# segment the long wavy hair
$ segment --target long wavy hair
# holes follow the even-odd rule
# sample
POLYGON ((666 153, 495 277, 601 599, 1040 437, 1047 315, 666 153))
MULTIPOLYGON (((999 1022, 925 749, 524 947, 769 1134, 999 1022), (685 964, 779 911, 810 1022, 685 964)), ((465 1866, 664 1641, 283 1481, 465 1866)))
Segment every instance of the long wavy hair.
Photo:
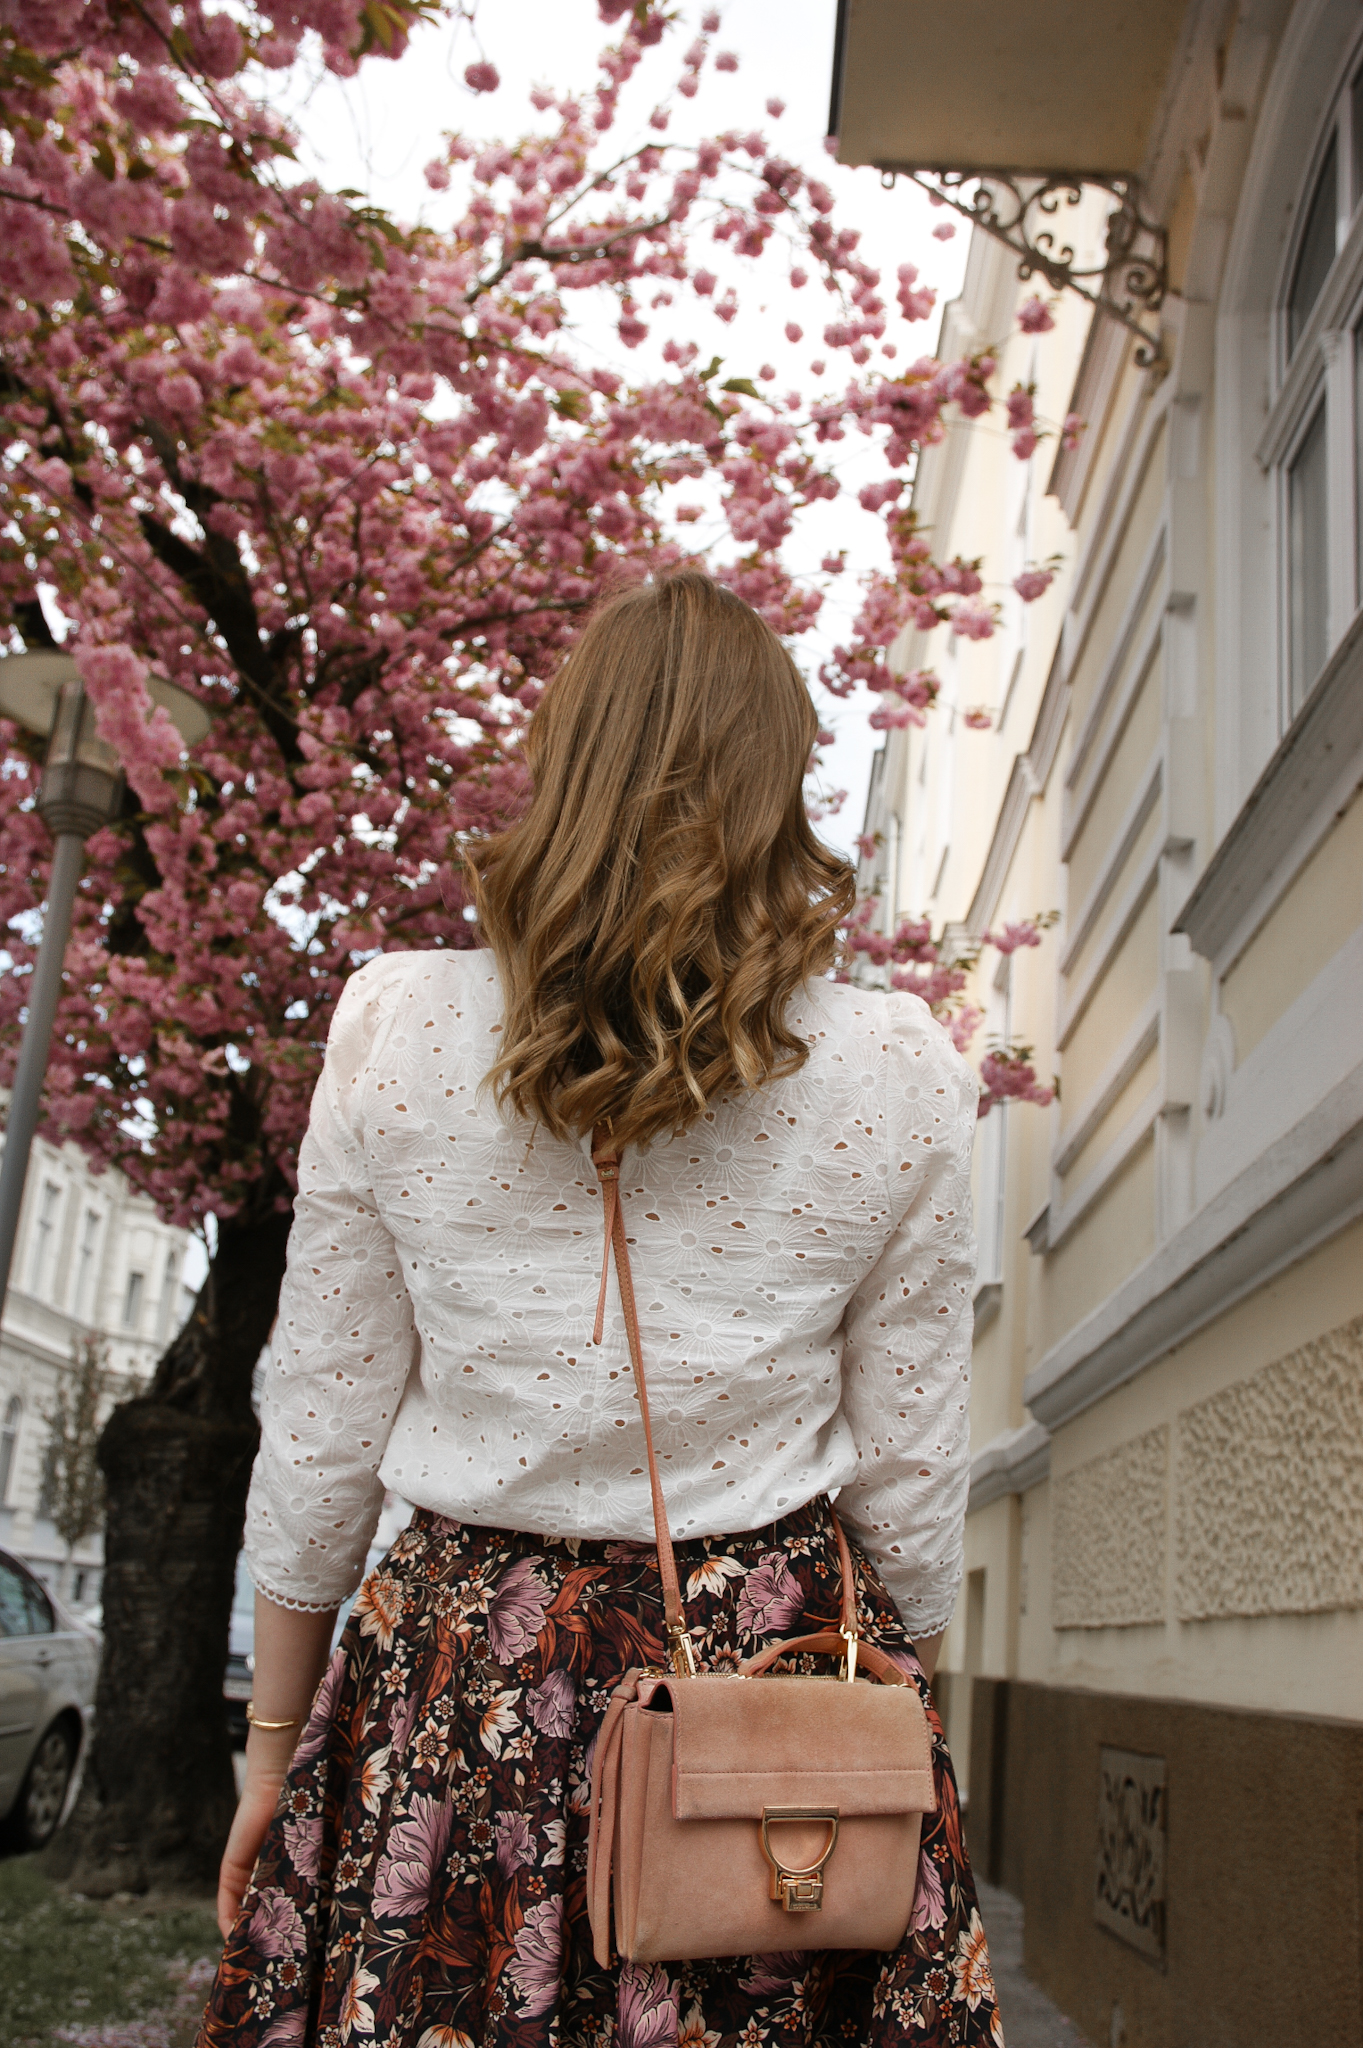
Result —
POLYGON ((596 612, 533 715, 525 747, 534 790, 526 812, 506 830, 466 850, 478 914, 503 976, 505 1015, 501 1053, 488 1078, 498 1102, 570 1140, 607 1119, 619 1144, 682 1132, 721 1094, 797 1071, 809 1051, 784 1018, 793 991, 831 965, 855 892, 852 868, 815 838, 801 788, 819 723, 806 687, 784 645, 751 607, 703 573, 687 568, 618 595, 596 612))

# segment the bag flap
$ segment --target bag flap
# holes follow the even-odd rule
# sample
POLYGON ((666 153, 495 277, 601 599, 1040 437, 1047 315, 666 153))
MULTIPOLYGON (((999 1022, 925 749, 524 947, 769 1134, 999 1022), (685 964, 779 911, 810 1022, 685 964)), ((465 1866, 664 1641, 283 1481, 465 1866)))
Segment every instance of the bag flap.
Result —
POLYGON ((930 1730, 916 1688, 788 1676, 748 1678, 704 1673, 694 1678, 664 1679, 650 1689, 649 1709, 656 1712, 671 1701, 673 1724, 673 1800, 676 1819, 760 1819, 765 1807, 798 1805, 836 1808, 843 1817, 935 1811, 930 1730))

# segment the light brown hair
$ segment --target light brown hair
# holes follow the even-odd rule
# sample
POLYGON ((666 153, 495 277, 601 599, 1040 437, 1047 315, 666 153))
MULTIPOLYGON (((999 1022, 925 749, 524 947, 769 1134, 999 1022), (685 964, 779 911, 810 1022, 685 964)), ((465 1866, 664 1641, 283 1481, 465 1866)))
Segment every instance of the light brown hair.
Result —
POLYGON ((814 837, 801 788, 819 724, 807 689, 783 643, 751 607, 703 573, 688 568, 617 595, 594 615, 534 714, 525 743, 534 792, 526 813, 506 830, 466 850, 480 921, 501 969, 506 1007, 502 1052, 489 1077, 497 1100, 570 1141, 608 1117, 618 1144, 683 1131, 723 1092, 795 1072, 809 1051, 784 1020, 793 991, 833 963, 839 926, 855 901, 852 868, 814 837))

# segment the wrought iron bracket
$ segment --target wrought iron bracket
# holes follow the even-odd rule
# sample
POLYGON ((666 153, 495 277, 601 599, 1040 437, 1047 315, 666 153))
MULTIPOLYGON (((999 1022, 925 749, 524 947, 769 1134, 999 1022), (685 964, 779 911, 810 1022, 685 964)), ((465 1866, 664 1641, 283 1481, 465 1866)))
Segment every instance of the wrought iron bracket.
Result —
POLYGON ((907 177, 939 204, 944 204, 1017 254, 1019 278, 1041 277, 1055 290, 1071 290, 1138 337, 1135 361, 1140 367, 1161 372, 1168 367, 1158 331, 1145 323, 1160 310, 1168 289, 1166 229, 1144 218, 1138 181, 1130 177, 1060 172, 1040 174, 943 170, 894 164, 882 166, 882 181, 891 185, 899 175, 907 177), (1065 237, 1061 210, 1078 206, 1091 186, 1107 191, 1114 203, 1107 219, 1103 262, 1081 267, 1074 244, 1065 237))

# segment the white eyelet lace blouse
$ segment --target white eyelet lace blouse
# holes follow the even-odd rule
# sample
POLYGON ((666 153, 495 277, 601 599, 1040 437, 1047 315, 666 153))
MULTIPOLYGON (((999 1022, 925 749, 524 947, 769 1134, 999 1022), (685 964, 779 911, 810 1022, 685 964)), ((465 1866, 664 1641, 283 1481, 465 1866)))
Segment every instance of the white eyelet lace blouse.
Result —
MULTIPOLYGON (((353 976, 336 1010, 302 1153, 288 1264, 261 1399, 262 1438, 248 1505, 246 1552, 255 1585, 282 1605, 324 1610, 357 1584, 386 1485, 417 1504, 465 1522, 567 1537, 653 1540, 642 1434, 622 1318, 612 1281, 603 1344, 592 1345, 604 1217, 587 1138, 577 1148, 500 1116, 481 1082, 495 1056, 503 1003, 492 955, 482 952, 387 954, 353 976)), ((830 1489, 915 1633, 933 1634, 951 1618, 961 1571, 974 1252, 969 1213, 969 1168, 977 1096, 974 1076, 918 999, 819 982, 799 994, 789 1014, 811 1051, 799 1074, 719 1104, 682 1137, 623 1155, 621 1184, 661 1468, 675 1538, 758 1529, 830 1489)))

